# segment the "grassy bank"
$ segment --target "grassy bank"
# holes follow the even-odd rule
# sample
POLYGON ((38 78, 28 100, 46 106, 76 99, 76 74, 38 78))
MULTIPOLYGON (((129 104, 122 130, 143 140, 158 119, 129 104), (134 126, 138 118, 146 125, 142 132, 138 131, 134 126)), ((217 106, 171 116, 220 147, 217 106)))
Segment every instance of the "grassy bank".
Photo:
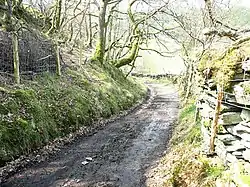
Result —
POLYGON ((61 78, 51 75, 45 75, 34 80, 18 86, 13 86, 0 84, 0 164, 1 165, 23 154, 28 154, 33 150, 46 144, 57 137, 61 137, 77 130, 82 126, 90 126, 94 120, 101 118, 106 118, 122 110, 127 109, 140 99, 146 94, 146 90, 143 86, 125 78, 121 71, 109 65, 102 67, 95 64, 91 64, 77 70, 77 71, 68 69, 61 78))
POLYGON ((179 117, 178 124, 175 129, 170 144, 171 148, 161 161, 161 165, 163 166, 160 170, 161 175, 164 179, 164 182, 162 186, 171 187, 187 187, 185 186, 200 187, 215 186, 216 180, 219 177, 221 177, 224 167, 220 161, 211 159, 202 154, 201 150, 201 146, 202 140, 200 129, 200 125, 199 121, 195 123, 195 114, 196 108, 193 101, 191 101, 182 108, 180 112, 179 117))

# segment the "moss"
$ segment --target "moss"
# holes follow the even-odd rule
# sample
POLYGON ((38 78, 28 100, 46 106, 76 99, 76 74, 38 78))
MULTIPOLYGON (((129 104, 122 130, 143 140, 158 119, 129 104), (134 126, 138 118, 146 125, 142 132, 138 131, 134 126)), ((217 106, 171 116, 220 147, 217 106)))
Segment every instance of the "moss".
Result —
POLYGON ((17 157, 22 154, 26 154, 33 150, 42 146, 57 137, 64 136, 69 133, 77 130, 83 126, 91 126, 92 122, 100 118, 107 117, 131 106, 135 102, 142 98, 146 94, 146 89, 136 83, 132 80, 127 79, 122 75, 121 71, 108 64, 101 67, 96 64, 91 64, 86 66, 78 71, 70 70, 66 70, 66 73, 60 77, 46 74, 42 77, 37 78, 37 80, 21 85, 17 88, 7 85, 0 90, 0 94, 3 93, 3 97, 0 97, 0 165, 17 157))
POLYGON ((98 41, 96 45, 95 51, 93 57, 92 56, 91 61, 95 61, 100 63, 103 64, 104 52, 102 49, 102 41, 98 41))
POLYGON ((221 57, 217 55, 215 51, 211 51, 205 54, 201 60, 199 64, 198 69, 201 73, 202 72, 207 69, 210 69, 212 73, 212 79, 218 84, 222 85, 227 90, 230 86, 230 82, 234 77, 236 72, 237 66, 237 64, 243 60, 244 58, 244 51, 241 49, 230 50, 223 58, 219 58, 221 57))

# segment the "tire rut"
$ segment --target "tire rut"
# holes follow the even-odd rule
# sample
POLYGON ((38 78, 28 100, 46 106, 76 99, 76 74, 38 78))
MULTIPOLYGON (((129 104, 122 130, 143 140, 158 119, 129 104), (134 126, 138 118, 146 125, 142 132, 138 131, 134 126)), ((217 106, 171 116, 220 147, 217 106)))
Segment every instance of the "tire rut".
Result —
POLYGON ((106 128, 99 131, 93 135, 88 137, 84 137, 61 150, 55 157, 47 161, 41 163, 11 177, 1 187, 60 187, 58 186, 67 187, 98 187, 141 187, 146 186, 145 181, 146 181, 145 172, 158 162, 163 153, 167 150, 166 146, 171 136, 172 128, 177 118, 178 112, 178 93, 172 85, 165 86, 161 84, 150 84, 149 86, 153 93, 152 99, 149 103, 144 105, 132 113, 108 125, 106 128))

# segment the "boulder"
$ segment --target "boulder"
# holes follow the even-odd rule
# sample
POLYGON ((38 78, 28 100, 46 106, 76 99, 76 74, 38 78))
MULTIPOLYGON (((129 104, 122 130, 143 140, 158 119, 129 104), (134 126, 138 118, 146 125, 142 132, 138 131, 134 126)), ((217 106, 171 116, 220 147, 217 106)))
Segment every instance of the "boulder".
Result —
POLYGON ((224 113, 220 115, 219 120, 219 124, 223 125, 227 125, 240 124, 238 123, 242 122, 242 118, 240 116, 241 113, 239 112, 226 112, 228 113, 224 113))

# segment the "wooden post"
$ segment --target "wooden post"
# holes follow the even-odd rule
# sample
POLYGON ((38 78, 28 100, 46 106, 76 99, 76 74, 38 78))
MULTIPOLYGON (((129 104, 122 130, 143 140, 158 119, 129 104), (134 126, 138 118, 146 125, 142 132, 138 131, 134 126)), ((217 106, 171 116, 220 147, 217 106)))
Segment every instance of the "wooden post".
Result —
POLYGON ((18 37, 18 33, 14 31, 12 31, 12 42, 13 54, 13 58, 14 72, 14 76, 16 84, 20 84, 20 70, 19 63, 20 65, 19 60, 19 48, 18 37))
POLYGON ((219 123, 218 125, 219 116, 221 108, 221 105, 223 97, 223 90, 221 86, 219 85, 217 85, 217 90, 218 94, 217 97, 217 101, 215 109, 215 113, 214 115, 213 122, 211 130, 210 145, 209 153, 212 154, 214 154, 215 148, 215 139, 217 134, 219 123))
POLYGON ((60 54, 60 50, 58 40, 56 37, 55 46, 56 60, 56 72, 58 76, 61 76, 61 65, 60 54))

